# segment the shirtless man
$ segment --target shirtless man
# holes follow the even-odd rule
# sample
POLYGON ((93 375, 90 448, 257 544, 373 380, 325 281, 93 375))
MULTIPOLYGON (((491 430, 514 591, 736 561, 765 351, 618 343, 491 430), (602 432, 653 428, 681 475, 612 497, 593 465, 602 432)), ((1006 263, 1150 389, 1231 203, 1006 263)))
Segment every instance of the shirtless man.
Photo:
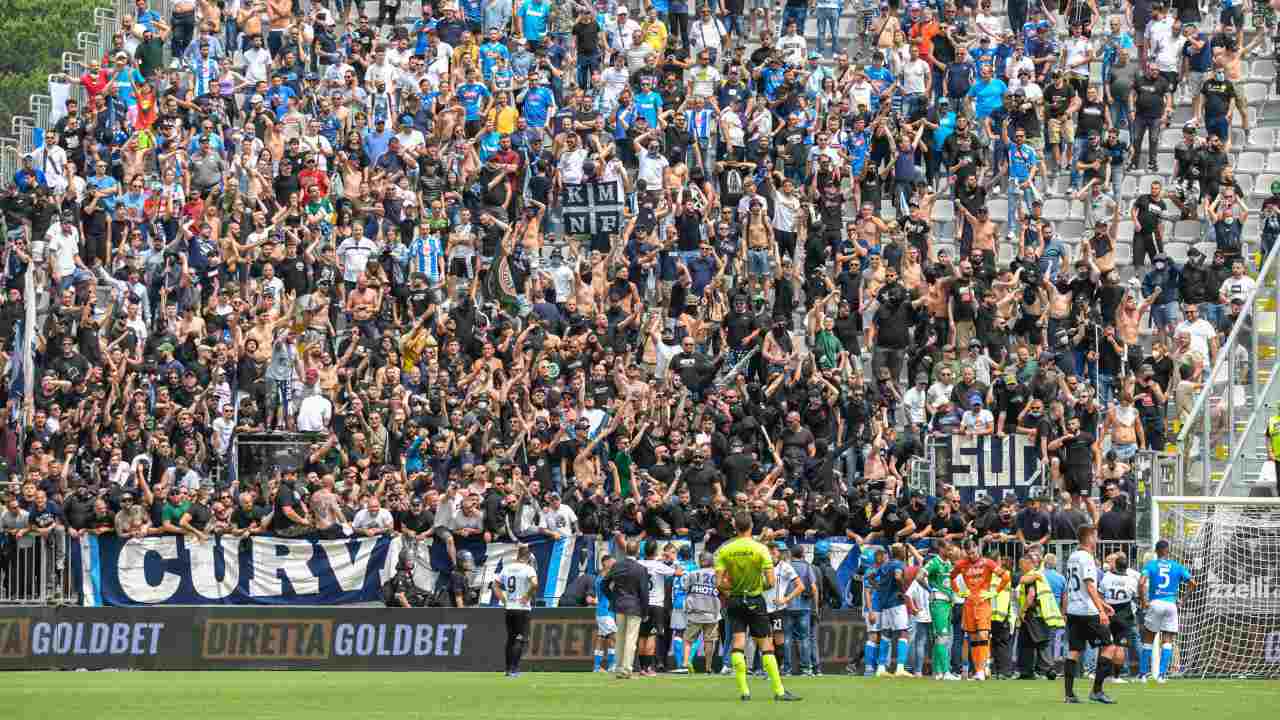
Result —
MULTIPOLYGON (((237 23, 243 36, 250 38, 263 34, 263 22, 264 18, 261 12, 262 5, 257 3, 247 3, 242 6, 237 16, 237 23)), ((237 48, 228 48, 228 52, 233 53, 237 48)))
POLYGON ((293 23, 292 8, 292 0, 267 0, 266 5, 271 35, 279 34, 277 41, 281 46, 284 42, 284 37, 293 23))
MULTIPOLYGON (((598 460, 595 456, 594 452, 597 446, 620 426, 622 415, 618 414, 595 437, 591 439, 575 457, 573 461, 574 480, 585 487, 595 487, 599 479, 598 460)), ((579 436, 584 436, 589 430, 589 422, 584 418, 578 420, 577 430, 579 436)), ((613 476, 617 478, 617 470, 613 467, 612 472, 613 476)))
POLYGON ((857 221, 857 237, 866 248, 874 248, 880 245, 882 234, 888 230, 888 225, 881 219, 875 215, 873 207, 870 203, 862 203, 857 221))
POLYGON ((1139 325, 1142 314, 1154 301, 1154 295, 1144 299, 1140 304, 1133 293, 1126 293, 1126 297, 1117 310, 1115 319, 1117 331, 1122 341, 1127 345, 1136 345, 1139 341, 1139 325))
POLYGON ((379 309, 382 295, 380 291, 370 286, 366 275, 362 272, 357 278, 356 287, 347 296, 344 306, 344 310, 352 315, 357 323, 362 325, 366 323, 372 324, 372 321, 379 309))
MULTIPOLYGON (((331 473, 327 473, 323 477, 319 478, 320 486, 309 498, 315 530, 325 539, 337 539, 343 536, 339 521, 342 516, 338 497, 333 491, 335 480, 331 473)), ((316 481, 316 473, 309 473, 308 479, 313 488, 316 481)))
POLYGON ((747 224, 745 229, 748 253, 748 267, 751 285, 761 292, 766 292, 771 283, 773 259, 776 255, 774 235, 771 224, 766 214, 766 206, 763 200, 752 198, 747 224))
POLYGON ((987 207, 978 208, 976 214, 972 213, 962 204, 957 203, 957 207, 971 228, 973 240, 971 248, 975 251, 981 251, 985 267, 992 270, 995 266, 996 254, 995 238, 997 229, 995 223, 990 219, 987 207))
POLYGON ((1125 461, 1131 460, 1139 449, 1145 446, 1145 439, 1139 413, 1135 406, 1132 391, 1126 387, 1119 392, 1119 405, 1113 405, 1108 412, 1105 422, 1105 431, 1110 433, 1111 445, 1118 459, 1125 461))

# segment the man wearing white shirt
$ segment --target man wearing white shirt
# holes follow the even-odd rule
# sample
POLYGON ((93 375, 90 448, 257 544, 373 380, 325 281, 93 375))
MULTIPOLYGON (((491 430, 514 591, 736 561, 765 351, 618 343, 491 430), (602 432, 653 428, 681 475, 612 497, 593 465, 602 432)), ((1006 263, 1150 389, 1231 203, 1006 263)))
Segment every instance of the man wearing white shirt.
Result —
POLYGON ((720 72, 710 62, 709 51, 705 50, 698 51, 698 64, 688 69, 686 76, 690 95, 706 99, 714 96, 722 79, 720 72))
POLYGON ((778 42, 778 48, 782 52, 785 64, 803 67, 807 46, 807 42, 804 36, 800 34, 798 26, 794 21, 787 24, 786 33, 778 42))
POLYGON ((345 281, 354 284, 365 271, 370 257, 379 250, 376 243, 361 234, 344 240, 337 248, 337 253, 345 281))
POLYGON ((913 425, 924 426, 927 422, 928 375, 922 372, 916 374, 915 383, 903 396, 903 406, 906 412, 908 422, 913 425))
POLYGON ((1247 302, 1257 286, 1256 280, 1245 274, 1245 268, 1243 260, 1236 259, 1232 265, 1232 276, 1226 279, 1220 287, 1219 301, 1223 306, 1237 299, 1247 302))
POLYGON ((1175 336, 1186 334, 1190 336, 1190 346, 1193 351, 1199 352, 1206 362, 1206 366, 1211 365, 1217 349, 1217 332, 1210 323, 1199 316, 1199 307, 1194 304, 1188 303, 1183 306, 1184 321, 1175 328, 1175 336))
POLYGON ((669 161, 661 152, 659 143, 655 136, 657 130, 649 130, 635 140, 635 150, 639 159, 639 179, 645 183, 646 189, 653 190, 661 189, 664 170, 668 167, 669 161))
POLYGON ((300 403, 297 420, 298 432, 323 432, 328 430, 333 414, 333 405, 322 393, 313 393, 304 398, 300 403))
POLYGON ((578 534, 578 518, 572 509, 562 503, 560 496, 553 492, 547 495, 548 506, 542 510, 542 534, 558 539, 578 534))
POLYGON ((910 49, 910 59, 903 65, 901 74, 903 81, 904 103, 904 112, 908 118, 914 117, 915 112, 923 107, 930 94, 932 78, 931 66, 920 56, 919 45, 911 44, 910 49))
POLYGON ((630 18, 627 6, 622 6, 617 9, 613 23, 615 31, 609 35, 610 46, 614 51, 624 53, 636 45, 636 34, 641 32, 641 27, 639 23, 630 18))
POLYGON ((67 213, 62 216, 61 222, 51 225, 45 235, 46 247, 46 255, 50 264, 51 273, 60 291, 72 286, 78 275, 90 273, 83 269, 83 264, 78 253, 80 245, 80 234, 73 215, 67 213))
POLYGON ((59 136, 56 131, 50 130, 42 147, 32 153, 33 157, 33 167, 40 169, 45 175, 47 184, 52 191, 54 195, 62 195, 68 188, 68 179, 65 173, 67 158, 66 152, 58 143, 59 136))
POLYGON ((384 508, 381 508, 377 495, 370 495, 366 501, 366 506, 357 512, 352 522, 352 530, 359 534, 371 537, 387 533, 394 529, 394 521, 390 512, 384 508))
MULTIPOLYGON (((242 51, 242 58, 245 68, 244 72, 246 78, 254 82, 269 82, 271 61, 270 51, 264 47, 261 36, 256 36, 249 48, 242 51)), ((336 78, 342 78, 343 74, 340 70, 336 78)), ((344 65, 347 71, 351 70, 349 65, 344 65)))
POLYGON ((558 162, 558 167, 561 183, 565 185, 580 184, 585 180, 585 163, 588 157, 588 152, 581 145, 576 134, 568 132, 564 137, 565 145, 558 162))
POLYGON ((375 61, 368 66, 365 75, 365 81, 366 87, 372 87, 376 82, 380 81, 387 85, 391 84, 397 69, 387 61, 387 55, 385 49, 379 48, 375 54, 375 61))
POLYGON ((426 141, 423 133, 412 126, 412 117, 405 115, 400 118, 399 131, 396 136, 399 140, 402 150, 412 153, 417 148, 425 146, 426 141))

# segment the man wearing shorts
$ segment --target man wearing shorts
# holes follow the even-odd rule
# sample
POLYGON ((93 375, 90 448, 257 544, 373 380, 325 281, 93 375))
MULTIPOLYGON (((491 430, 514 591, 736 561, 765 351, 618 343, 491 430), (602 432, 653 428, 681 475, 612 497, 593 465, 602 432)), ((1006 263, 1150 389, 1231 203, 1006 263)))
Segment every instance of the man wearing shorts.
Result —
POLYGON ((674 547, 669 544, 664 548, 663 559, 658 559, 658 543, 650 540, 645 542, 644 558, 638 562, 647 569, 650 577, 648 611, 640 626, 638 655, 640 666, 639 674, 652 677, 657 675, 659 660, 656 651, 658 637, 663 634, 668 625, 668 609, 666 605, 666 578, 674 575, 679 576, 683 575, 683 569, 678 567, 673 568, 669 561, 674 558, 674 547))
POLYGON ((604 580, 614 563, 613 557, 606 554, 601 558, 600 572, 594 583, 594 592, 597 599, 596 608, 597 638, 593 661, 593 672, 613 671, 615 662, 614 642, 617 632, 617 628, 608 597, 604 591, 604 580))
POLYGON ((1177 600, 1180 588, 1184 583, 1194 590, 1196 583, 1185 566, 1169 557, 1170 543, 1162 538, 1155 545, 1156 559, 1146 562, 1139 583, 1139 600, 1145 607, 1145 626, 1142 632, 1143 642, 1139 657, 1140 673, 1163 684, 1173 656, 1173 641, 1179 631, 1177 600), (1148 675, 1152 667, 1152 656, 1154 637, 1158 631, 1161 636, 1161 652, 1158 669, 1148 675))
POLYGON ((737 536, 720 547, 716 552, 714 564, 718 586, 728 598, 726 618, 732 637, 731 661, 741 701, 749 701, 751 697, 747 681, 747 667, 744 650, 748 631, 763 655, 762 664, 769 678, 774 699, 785 703, 802 699, 786 690, 783 685, 771 638, 764 593, 777 584, 770 552, 764 545, 752 538, 753 524, 751 514, 745 510, 740 510, 733 516, 733 526, 737 536))
POLYGON ((685 592, 685 606, 686 626, 681 666, 692 672, 692 659, 695 645, 700 639, 704 649, 705 673, 711 674, 715 648, 719 640, 718 624, 721 616, 722 606, 714 568, 715 559, 712 554, 705 551, 699 554, 698 569, 683 576, 681 584, 685 592))
POLYGON ((932 664, 935 680, 958 680, 960 676, 950 673, 951 623, 952 608, 955 597, 950 580, 953 564, 959 554, 959 548, 943 537, 936 541, 936 553, 923 565, 923 572, 917 573, 917 580, 929 590, 929 606, 933 639, 932 664))
POLYGON ((1103 684, 1107 674, 1116 674, 1123 665, 1124 649, 1114 644, 1109 626, 1114 614, 1113 608, 1104 601, 1098 590, 1098 569, 1094 557, 1097 536, 1096 527, 1083 524, 1077 531, 1079 547, 1069 558, 1067 568, 1066 615, 1069 655, 1064 665, 1065 703, 1076 704, 1082 702, 1074 693, 1074 682, 1080 656, 1087 646, 1100 648, 1092 690, 1089 696, 1090 701, 1106 704, 1115 704, 1103 691, 1103 684))
POLYGON ((898 677, 912 677, 911 673, 906 669, 906 659, 908 648, 907 632, 910 622, 906 604, 906 589, 905 568, 906 550, 902 544, 894 544, 891 549, 891 556, 887 557, 884 548, 878 548, 876 552, 879 567, 876 578, 876 590, 878 610, 872 613, 880 632, 878 667, 876 677, 889 677, 888 665, 891 641, 896 640, 896 651, 897 671, 891 675, 898 677))
POLYGON ((982 557, 977 541, 969 540, 965 546, 966 557, 955 563, 950 574, 953 590, 959 593, 960 589, 955 581, 963 574, 964 587, 968 589, 968 595, 965 601, 961 627, 969 636, 974 679, 981 681, 986 677, 985 670, 990 651, 989 647, 992 618, 991 592, 986 591, 993 588, 995 593, 1005 591, 1010 585, 1010 574, 992 559, 982 557), (1000 577, 1000 584, 993 586, 993 577, 1000 577))

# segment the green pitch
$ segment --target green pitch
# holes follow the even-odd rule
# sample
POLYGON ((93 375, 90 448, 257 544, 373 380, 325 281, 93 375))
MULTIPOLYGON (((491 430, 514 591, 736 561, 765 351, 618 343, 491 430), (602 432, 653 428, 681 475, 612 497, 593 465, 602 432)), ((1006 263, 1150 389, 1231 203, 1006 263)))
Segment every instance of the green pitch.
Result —
MULTIPOLYGON (((806 720, 848 720, 857 717, 899 720, 1089 718, 1149 720, 1218 720, 1277 717, 1280 682, 1248 681, 1172 681, 1166 685, 1107 685, 1118 706, 1063 705, 1061 682, 1036 681, 940 682, 904 679, 856 679, 839 676, 789 680, 788 687, 805 699, 799 704, 773 704, 765 680, 752 679, 753 702, 739 702, 729 677, 675 676, 619 681, 608 675, 577 673, 530 673, 510 680, 499 674, 277 672, 251 672, 11 672, 0 675, 3 717, 18 720, 149 720, 223 720, 414 720, 648 720, 791 717, 806 720)), ((1088 681, 1081 680, 1076 691, 1083 697, 1088 691, 1088 681)))

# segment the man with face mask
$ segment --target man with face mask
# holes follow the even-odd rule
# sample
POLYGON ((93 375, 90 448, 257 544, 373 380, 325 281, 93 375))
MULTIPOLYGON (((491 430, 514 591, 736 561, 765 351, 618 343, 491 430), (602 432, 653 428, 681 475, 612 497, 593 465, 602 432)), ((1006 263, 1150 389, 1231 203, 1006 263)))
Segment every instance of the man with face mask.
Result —
POLYGON ((1193 103, 1193 116, 1202 117, 1208 134, 1222 141, 1228 141, 1230 130, 1230 111, 1233 103, 1242 115, 1242 128, 1248 132, 1248 110, 1245 98, 1237 93, 1236 85, 1228 81, 1225 71, 1217 68, 1212 77, 1205 80, 1193 103))
POLYGON ((1154 259, 1154 268, 1142 278, 1142 291, 1144 297, 1154 297, 1150 313, 1151 323, 1161 339, 1168 339, 1178 321, 1178 306, 1182 298, 1180 290, 1180 268, 1166 254, 1157 254, 1154 259))
MULTIPOLYGON (((1222 169, 1231 164, 1231 158, 1226 151, 1223 138, 1217 135, 1210 134, 1207 139, 1207 143, 1200 153, 1200 180, 1201 198, 1207 198, 1211 200, 1217 196, 1222 186, 1222 169)), ((1208 80, 1205 85, 1210 85, 1208 80)))

